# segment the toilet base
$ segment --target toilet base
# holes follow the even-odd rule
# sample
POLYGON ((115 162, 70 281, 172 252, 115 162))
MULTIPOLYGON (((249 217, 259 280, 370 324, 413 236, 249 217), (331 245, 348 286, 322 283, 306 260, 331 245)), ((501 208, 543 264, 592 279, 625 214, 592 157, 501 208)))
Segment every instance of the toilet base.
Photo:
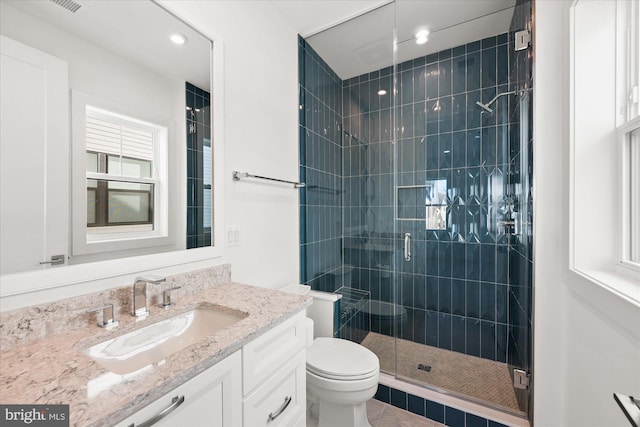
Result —
POLYGON ((316 399, 315 401, 309 401, 308 413, 310 417, 317 421, 317 427, 371 427, 367 417, 366 402, 355 405, 342 405, 325 401, 318 402, 316 399))

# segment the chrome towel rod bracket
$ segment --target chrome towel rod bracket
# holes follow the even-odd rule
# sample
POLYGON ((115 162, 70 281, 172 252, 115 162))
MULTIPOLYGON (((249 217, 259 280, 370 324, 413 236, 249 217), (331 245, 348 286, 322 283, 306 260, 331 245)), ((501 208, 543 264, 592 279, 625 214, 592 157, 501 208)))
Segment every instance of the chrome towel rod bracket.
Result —
POLYGON ((285 180, 279 179, 250 174, 246 172, 233 171, 233 181, 239 181, 243 178, 252 178, 266 180, 293 185, 294 188, 300 188, 305 187, 305 183, 296 182, 285 180))

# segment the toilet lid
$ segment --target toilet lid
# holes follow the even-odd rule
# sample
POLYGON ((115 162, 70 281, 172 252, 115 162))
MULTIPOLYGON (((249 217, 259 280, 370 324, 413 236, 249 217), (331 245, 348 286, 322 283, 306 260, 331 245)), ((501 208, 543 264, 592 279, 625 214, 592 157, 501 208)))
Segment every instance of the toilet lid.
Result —
POLYGON ((307 351, 307 370, 319 376, 326 378, 355 380, 370 377, 379 372, 379 361, 377 356, 372 352, 366 348, 353 342, 342 339, 321 337, 316 339, 307 351))

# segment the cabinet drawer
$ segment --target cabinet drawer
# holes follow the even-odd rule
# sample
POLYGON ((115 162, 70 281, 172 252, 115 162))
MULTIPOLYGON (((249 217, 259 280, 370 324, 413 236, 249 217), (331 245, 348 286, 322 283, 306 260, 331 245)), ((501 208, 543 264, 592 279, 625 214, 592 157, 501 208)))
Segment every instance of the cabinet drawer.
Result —
POLYGON ((301 418, 305 418, 306 406, 306 374, 305 351, 303 350, 291 359, 266 382, 260 386, 251 394, 244 399, 243 407, 244 425, 254 427, 266 426, 271 427, 293 427, 299 425, 301 418))
POLYGON ((166 413, 153 425, 159 427, 174 427, 178 426, 201 427, 236 427, 241 424, 242 399, 240 387, 241 363, 240 350, 170 392, 119 423, 115 427, 135 427, 148 421, 164 411, 166 413))
POLYGON ((246 395, 279 368, 288 360, 304 348, 306 343, 305 332, 305 313, 302 311, 289 319, 245 345, 243 349, 243 393, 246 395))

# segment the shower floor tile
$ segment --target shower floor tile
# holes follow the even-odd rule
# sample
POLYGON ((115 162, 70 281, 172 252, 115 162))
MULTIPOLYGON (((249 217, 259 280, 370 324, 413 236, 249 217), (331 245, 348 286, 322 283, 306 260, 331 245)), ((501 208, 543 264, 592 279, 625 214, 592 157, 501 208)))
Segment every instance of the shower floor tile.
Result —
MULTIPOLYGON (((433 347, 401 339, 397 339, 398 365, 397 375, 408 379, 414 382, 426 384, 437 388, 449 390, 459 394, 505 408, 512 412, 523 414, 518 405, 508 368, 506 364, 433 347), (430 372, 423 369, 430 366, 430 372), (420 370, 418 365, 425 365, 420 370)), ((396 365, 394 359, 394 337, 369 332, 361 344, 373 351, 380 359, 381 371, 393 373, 396 365)))

